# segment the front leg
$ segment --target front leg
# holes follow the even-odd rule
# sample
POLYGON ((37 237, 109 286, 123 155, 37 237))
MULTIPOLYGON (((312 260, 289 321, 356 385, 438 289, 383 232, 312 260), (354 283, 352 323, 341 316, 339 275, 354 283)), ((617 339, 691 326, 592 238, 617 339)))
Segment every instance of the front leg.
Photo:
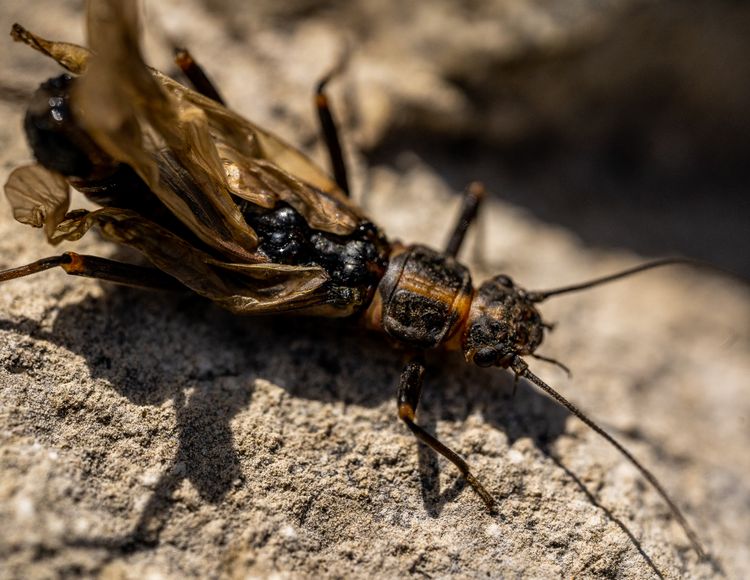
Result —
POLYGON ((490 512, 494 512, 495 505, 492 497, 471 472, 469 467, 465 460, 435 437, 414 422, 422 388, 425 366, 421 355, 407 364, 401 374, 398 392, 398 416, 407 426, 418 439, 453 463, 482 499, 490 512))
POLYGON ((477 182, 473 182, 465 189, 460 215, 455 225, 450 238, 445 249, 445 254, 456 257, 461 247, 467 231, 476 218, 481 203, 486 195, 486 191, 482 183, 477 182))

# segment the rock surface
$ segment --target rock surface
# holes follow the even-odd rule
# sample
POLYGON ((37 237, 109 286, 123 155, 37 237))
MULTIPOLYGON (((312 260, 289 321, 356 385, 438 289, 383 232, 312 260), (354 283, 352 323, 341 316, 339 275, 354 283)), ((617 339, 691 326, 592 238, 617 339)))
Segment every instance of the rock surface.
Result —
MULTIPOLYGON (((491 517, 452 466, 418 445, 396 418, 394 398, 402 358, 378 337, 336 321, 236 318, 200 301, 113 287, 52 272, 2 285, 0 310, 0 578, 79 576, 137 577, 291 577, 502 576, 525 577, 715 577, 719 566, 731 578, 750 573, 750 396, 750 292, 740 282, 699 272, 673 268, 548 303, 542 312, 559 326, 540 351, 571 366, 573 379, 537 360, 531 367, 615 434, 660 478, 698 532, 716 564, 700 563, 663 502, 628 463, 582 424, 524 383, 513 397, 513 380, 505 373, 468 368, 458 356, 432 356, 419 421, 466 457, 499 503, 499 514, 491 517)), ((664 16, 675 2, 564 2, 473 2, 473 11, 457 9, 458 3, 336 2, 240 3, 228 0, 148 3, 147 50, 153 64, 169 69, 166 35, 190 47, 237 109, 324 159, 317 144, 309 90, 352 36, 356 41, 349 73, 332 90, 351 138, 347 139, 358 199, 393 238, 442 245, 460 200, 454 189, 474 175, 502 194, 489 200, 463 254, 478 279, 502 270, 533 289, 567 284, 628 266, 652 255, 680 250, 748 274, 747 203, 736 194, 749 184, 735 162, 748 135, 746 58, 747 39, 737 32, 748 13, 735 3, 687 3, 673 23, 664 16), (720 27, 727 60, 722 70, 667 66, 682 45, 665 41, 659 65, 691 90, 670 92, 655 110, 648 98, 637 109, 623 86, 641 71, 643 10, 662 15, 663 38, 701 38, 720 27), (721 99, 712 101, 697 80, 708 69, 721 99), (700 111, 695 127, 658 113, 700 111), (614 167, 593 155, 603 143, 612 146, 614 167), (720 140, 725 164, 710 157, 695 165, 720 140), (683 15, 709 13, 705 29, 683 15), (695 185, 678 198, 678 184, 695 185), (617 69, 619 85, 604 73, 617 69), (507 85, 498 71, 512 71, 507 85)), ((20 128, 25 99, 39 82, 58 72, 45 58, 8 40, 0 54, 0 179, 29 156, 20 128)), ((17 21, 46 36, 81 42, 83 21, 80 2, 31 3, 7 1, 0 10, 0 27, 17 21)), ((0 268, 54 254, 40 232, 15 223, 5 202, 0 213, 0 268)), ((90 234, 75 246, 79 252, 111 256, 121 252, 90 234)))

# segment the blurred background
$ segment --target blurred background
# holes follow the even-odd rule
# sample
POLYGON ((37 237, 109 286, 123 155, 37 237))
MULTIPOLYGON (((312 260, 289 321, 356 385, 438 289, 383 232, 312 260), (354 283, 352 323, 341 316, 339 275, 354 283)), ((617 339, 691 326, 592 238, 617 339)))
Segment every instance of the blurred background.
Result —
MULTIPOLYGON (((349 68, 333 89, 350 158, 360 168, 358 190, 367 189, 367 168, 380 166, 403 168, 418 159, 457 191, 472 179, 484 180, 495 196, 526 209, 544 222, 564 226, 592 247, 621 248, 652 256, 679 254, 697 257, 750 276, 750 16, 749 4, 726 0, 567 0, 492 0, 413 2, 394 0, 314 0, 268 1, 205 0, 201 1, 145 3, 148 57, 162 68, 170 68, 167 38, 178 44, 188 42, 237 109, 312 150, 318 137, 308 98, 315 80, 348 48, 349 68), (235 62, 244 50, 242 71, 216 63, 235 62)), ((1 13, 6 29, 15 18, 43 33, 74 40, 82 38, 81 1, 58 2, 42 10, 29 10, 23 2, 5 1, 1 13)), ((22 97, 38 83, 39 58, 18 46, 1 57, 17 65, 35 62, 34 76, 4 72, 1 85, 5 95, 22 97)))
POLYGON ((526 208, 543 221, 564 225, 592 246, 624 247, 646 255, 685 254, 750 275, 750 5, 738 1, 546 1, 522 2, 505 0, 421 2, 311 1, 235 3, 230 1, 207 0, 206 7, 219 14, 231 14, 231 32, 245 38, 268 30, 327 30, 332 38, 347 38, 354 55, 350 77, 357 79, 356 98, 349 101, 359 130, 358 145, 370 163, 396 164, 404 151, 413 151, 457 190, 473 179, 485 180, 495 195, 526 208))

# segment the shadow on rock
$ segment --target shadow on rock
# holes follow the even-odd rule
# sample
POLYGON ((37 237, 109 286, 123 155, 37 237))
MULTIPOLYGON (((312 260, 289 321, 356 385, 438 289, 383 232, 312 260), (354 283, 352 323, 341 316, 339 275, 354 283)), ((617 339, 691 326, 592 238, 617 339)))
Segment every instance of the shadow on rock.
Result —
MULTIPOLYGON (((254 379, 263 378, 284 388, 292 397, 373 407, 392 401, 394 424, 396 419, 396 390, 402 357, 377 336, 340 320, 272 318, 238 318, 194 297, 144 293, 131 289, 112 286, 101 298, 89 298, 58 310, 52 330, 42 330, 41 323, 28 319, 0 322, 0 327, 52 342, 85 358, 92 378, 102 378, 134 405, 157 406, 172 400, 178 446, 173 458, 158 480, 133 530, 124 537, 71 541, 77 545, 123 551, 145 549, 159 542, 159 534, 168 521, 175 491, 188 479, 205 502, 220 503, 232 488, 242 484, 240 460, 229 425, 232 418, 249 404, 254 379)), ((442 357, 428 370, 419 415, 421 424, 434 433, 437 419, 460 422, 476 411, 512 441, 528 436, 542 449, 564 432, 568 412, 524 384, 513 397, 512 376, 508 373, 468 367, 459 356, 442 357)), ((436 518, 445 506, 461 493, 466 483, 459 477, 446 491, 439 491, 439 468, 435 453, 419 444, 420 475, 425 510, 436 518)))
POLYGON ((50 341, 85 358, 92 378, 102 378, 133 404, 144 406, 158 406, 171 399, 173 405, 178 446, 173 459, 153 487, 153 492, 132 532, 121 538, 72 541, 77 545, 131 550, 157 543, 159 533, 167 521, 173 495, 185 479, 190 482, 204 501, 218 504, 241 479, 240 461, 233 442, 230 421, 249 401, 253 389, 246 388, 253 380, 242 380, 254 374, 251 367, 244 370, 235 365, 246 346, 237 336, 228 336, 221 327, 214 327, 210 319, 217 316, 209 306, 190 297, 155 295, 149 300, 136 296, 137 290, 113 288, 102 298, 90 298, 59 310, 51 331, 40 330, 40 323, 32 320, 0 321, 0 328, 26 332, 33 338, 50 341), (216 365, 208 367, 205 361, 213 361, 216 365))

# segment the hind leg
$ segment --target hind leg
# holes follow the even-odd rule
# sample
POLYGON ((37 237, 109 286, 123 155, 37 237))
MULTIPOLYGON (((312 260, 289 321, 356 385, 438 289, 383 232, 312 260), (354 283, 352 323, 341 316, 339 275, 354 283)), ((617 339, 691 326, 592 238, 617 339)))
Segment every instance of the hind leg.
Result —
POLYGON ((188 290, 175 279, 160 270, 154 268, 134 265, 94 256, 77 254, 72 252, 67 252, 61 255, 44 258, 32 263, 16 268, 0 271, 0 282, 11 280, 35 274, 59 266, 69 275, 87 277, 120 284, 155 290, 177 291, 188 290))

